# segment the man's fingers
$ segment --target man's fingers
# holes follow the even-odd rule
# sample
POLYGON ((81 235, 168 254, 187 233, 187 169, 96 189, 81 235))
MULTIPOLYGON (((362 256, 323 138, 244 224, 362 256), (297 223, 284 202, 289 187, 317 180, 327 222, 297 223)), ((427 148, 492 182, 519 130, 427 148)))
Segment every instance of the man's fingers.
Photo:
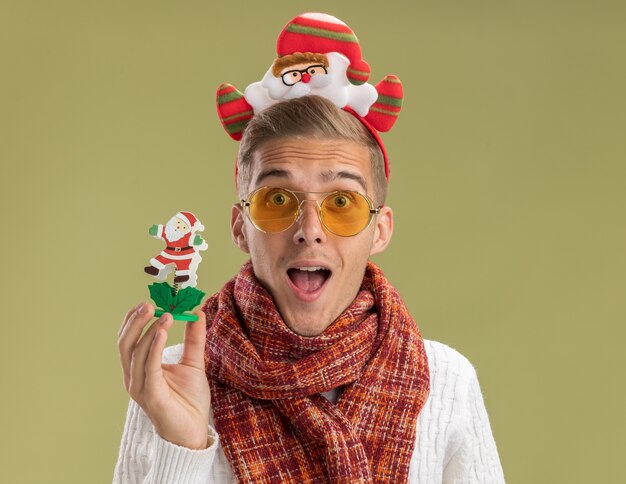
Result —
POLYGON ((133 350, 137 340, 144 326, 153 315, 154 307, 149 304, 141 303, 127 313, 125 319, 118 333, 118 349, 124 376, 124 387, 128 390, 130 375, 130 368, 133 350), (138 330, 129 332, 130 328, 137 325, 140 326, 138 330))
POLYGON ((154 307, 150 304, 142 304, 134 313, 130 315, 123 329, 118 340, 118 347, 121 364, 123 369, 125 386, 127 390, 131 376, 131 369, 134 350, 142 331, 145 326, 154 315, 154 307))
POLYGON ((127 323, 130 318, 138 308, 136 306, 135 308, 131 308, 126 314, 118 330, 117 335, 118 341, 125 327, 127 323))
POLYGON ((206 317, 203 311, 198 309, 192 312, 198 316, 198 321, 186 323, 184 334, 184 343, 183 354, 181 360, 182 364, 198 368, 204 368, 204 357, 206 337, 206 317))
POLYGON ((120 356, 130 350, 131 352, 138 340, 145 326, 154 315, 154 306, 150 304, 140 304, 137 309, 128 318, 120 332, 118 340, 118 348, 120 352, 120 356))
POLYGON ((158 387, 161 383, 163 379, 162 364, 163 353, 167 339, 168 333, 166 328, 168 323, 172 323, 167 321, 165 324, 157 323, 149 353, 146 360, 145 371, 145 388, 149 391, 158 387))
POLYGON ((117 334, 118 341, 122 333, 128 322, 134 314, 144 303, 140 303, 136 306, 135 307, 128 310, 117 333, 117 334))
POLYGON ((143 388, 143 384, 145 380, 146 364, 156 329, 160 327, 165 327, 162 323, 167 322, 169 319, 171 325, 172 316, 168 313, 165 313, 151 325, 136 345, 132 354, 132 358, 131 362, 130 371, 131 380, 133 384, 134 391, 139 391, 143 388))

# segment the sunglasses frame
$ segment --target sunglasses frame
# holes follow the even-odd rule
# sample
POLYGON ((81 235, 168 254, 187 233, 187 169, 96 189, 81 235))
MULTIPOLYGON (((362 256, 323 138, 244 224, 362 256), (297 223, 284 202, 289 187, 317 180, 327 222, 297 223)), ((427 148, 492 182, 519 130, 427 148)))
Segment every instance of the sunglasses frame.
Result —
POLYGON ((242 208, 247 217, 256 229, 264 233, 281 233, 291 228, 298 220, 302 214, 302 204, 307 201, 314 201, 317 206, 317 212, 319 221, 324 228, 334 235, 341 237, 352 237, 359 234, 369 227, 374 216, 381 212, 382 206, 374 209, 374 203, 367 195, 354 190, 336 190, 328 192, 314 192, 293 190, 282 187, 263 186, 254 190, 247 195, 245 199, 240 200, 239 204, 242 208), (253 219, 250 213, 251 202, 249 201, 255 194, 264 189, 278 189, 293 194, 298 202, 297 209, 294 214, 292 223, 283 230, 270 232, 260 228, 253 219), (348 235, 342 235, 335 232, 325 224, 322 215, 322 204, 329 196, 343 193, 356 193, 365 199, 369 207, 369 217, 367 222, 364 227, 354 234, 348 235), (320 203, 317 198, 312 199, 306 198, 301 198, 298 194, 313 195, 324 195, 320 203))

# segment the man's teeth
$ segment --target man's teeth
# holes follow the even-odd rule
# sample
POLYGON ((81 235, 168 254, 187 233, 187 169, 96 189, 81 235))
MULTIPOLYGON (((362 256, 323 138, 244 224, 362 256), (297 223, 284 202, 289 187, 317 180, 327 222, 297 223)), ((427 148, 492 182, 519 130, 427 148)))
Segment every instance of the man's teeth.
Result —
POLYGON ((315 272, 313 271, 324 270, 328 270, 324 267, 318 266, 313 266, 311 267, 298 267, 294 268, 294 269, 302 271, 315 272))

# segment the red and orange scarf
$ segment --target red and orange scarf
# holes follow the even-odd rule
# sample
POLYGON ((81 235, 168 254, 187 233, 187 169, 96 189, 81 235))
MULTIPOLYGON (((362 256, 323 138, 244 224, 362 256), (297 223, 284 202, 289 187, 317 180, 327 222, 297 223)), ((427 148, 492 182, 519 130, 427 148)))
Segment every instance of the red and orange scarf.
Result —
POLYGON ((226 455, 239 481, 266 483, 289 482, 381 482, 398 483, 407 481, 410 461, 415 443, 417 417, 429 394, 429 370, 423 341, 419 330, 397 292, 376 265, 368 263, 362 285, 354 301, 322 335, 302 338, 285 325, 270 294, 261 286, 254 275, 252 265, 249 261, 235 277, 205 303, 203 309, 207 315, 206 373, 210 383, 215 425, 226 455), (336 404, 329 402, 321 393, 340 387, 345 388, 336 404))

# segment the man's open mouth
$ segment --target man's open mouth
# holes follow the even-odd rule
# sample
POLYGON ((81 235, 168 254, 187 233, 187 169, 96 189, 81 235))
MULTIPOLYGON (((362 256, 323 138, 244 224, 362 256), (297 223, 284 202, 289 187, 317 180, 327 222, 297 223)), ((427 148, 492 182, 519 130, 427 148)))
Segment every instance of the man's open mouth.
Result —
POLYGON ((331 271, 327 268, 320 266, 312 266, 310 267, 296 267, 288 269, 287 273, 292 283, 301 291, 307 293, 311 293, 320 289, 331 275, 331 271))

